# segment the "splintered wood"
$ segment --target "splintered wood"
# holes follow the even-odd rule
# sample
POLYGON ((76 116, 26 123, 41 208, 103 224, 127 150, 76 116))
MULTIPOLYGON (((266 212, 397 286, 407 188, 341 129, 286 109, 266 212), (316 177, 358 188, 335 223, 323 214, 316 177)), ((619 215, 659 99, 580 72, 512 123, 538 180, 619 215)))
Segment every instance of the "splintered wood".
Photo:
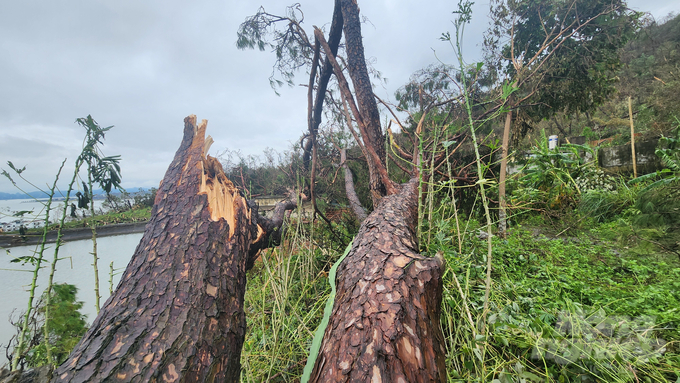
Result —
POLYGON ((250 219, 251 214, 246 201, 233 184, 222 171, 222 167, 218 160, 209 156, 201 162, 203 169, 199 194, 205 194, 208 198, 208 208, 211 214, 211 218, 214 222, 224 218, 229 223, 229 240, 232 236, 236 225, 235 218, 236 211, 243 211, 247 218, 250 219))
POLYGON ((205 137, 207 121, 196 124, 196 116, 186 117, 183 139, 158 191, 151 217, 144 234, 115 292, 101 310, 91 327, 64 364, 55 371, 54 382, 92 382, 109 381, 132 382, 233 382, 240 380, 240 357, 246 326, 243 304, 246 282, 246 263, 252 241, 261 229, 252 222, 249 208, 245 200, 224 174, 219 162, 206 154, 213 139, 205 137))

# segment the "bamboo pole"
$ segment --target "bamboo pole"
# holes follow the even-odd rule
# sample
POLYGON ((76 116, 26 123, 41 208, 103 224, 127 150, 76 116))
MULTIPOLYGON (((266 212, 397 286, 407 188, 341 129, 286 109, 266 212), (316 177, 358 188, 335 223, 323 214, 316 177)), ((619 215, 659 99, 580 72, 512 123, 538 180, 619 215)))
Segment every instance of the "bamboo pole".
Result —
POLYGON ((635 147, 635 136, 633 119, 632 108, 632 99, 629 95, 628 101, 629 111, 629 115, 631 131, 631 141, 632 159, 634 178, 637 178, 636 156, 635 147))
POLYGON ((507 205, 506 198, 506 187, 507 165, 509 142, 509 136, 512 120, 512 111, 510 110, 506 113, 506 118, 504 128, 502 146, 502 153, 499 186, 499 218, 498 235, 503 238, 505 238, 507 226, 507 216, 506 209, 507 205))

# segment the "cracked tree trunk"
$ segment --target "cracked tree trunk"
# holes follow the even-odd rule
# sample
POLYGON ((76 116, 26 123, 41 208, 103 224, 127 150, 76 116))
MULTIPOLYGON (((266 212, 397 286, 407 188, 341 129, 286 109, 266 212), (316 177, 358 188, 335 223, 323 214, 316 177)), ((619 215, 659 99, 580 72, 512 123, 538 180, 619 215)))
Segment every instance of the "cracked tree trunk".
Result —
POLYGON ((417 178, 402 186, 400 193, 383 198, 380 204, 363 223, 350 251, 338 270, 336 299, 310 382, 446 382, 444 341, 440 323, 440 308, 442 297, 442 279, 443 261, 440 257, 428 258, 418 254, 414 227, 417 216, 417 178))
POLYGON ((249 251, 252 246, 261 246, 268 233, 258 222, 261 218, 254 216, 247 202, 225 175, 219 162, 206 154, 213 138, 205 137, 207 120, 196 126, 196 116, 186 117, 182 142, 159 188, 150 220, 143 236, 115 292, 107 301, 89 330, 73 351, 68 360, 54 372, 53 382, 93 382, 106 381, 129 382, 237 382, 240 374, 240 357, 246 326, 243 304, 246 284, 246 265, 252 263, 256 254, 249 251))

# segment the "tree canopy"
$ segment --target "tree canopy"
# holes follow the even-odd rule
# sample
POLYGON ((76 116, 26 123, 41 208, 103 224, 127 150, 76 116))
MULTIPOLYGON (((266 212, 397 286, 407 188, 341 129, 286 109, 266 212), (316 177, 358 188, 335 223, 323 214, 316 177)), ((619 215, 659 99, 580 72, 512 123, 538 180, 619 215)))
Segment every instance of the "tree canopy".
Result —
POLYGON ((617 81, 616 73, 621 65, 619 50, 631 39, 638 28, 641 14, 628 9, 624 0, 607 1, 601 0, 545 1, 533 0, 492 0, 491 5, 491 26, 484 37, 487 60, 496 71, 498 79, 516 83, 519 89, 515 104, 524 106, 525 121, 522 127, 522 133, 530 128, 531 122, 552 116, 559 111, 570 113, 591 111, 603 102, 615 90, 614 85, 617 81))

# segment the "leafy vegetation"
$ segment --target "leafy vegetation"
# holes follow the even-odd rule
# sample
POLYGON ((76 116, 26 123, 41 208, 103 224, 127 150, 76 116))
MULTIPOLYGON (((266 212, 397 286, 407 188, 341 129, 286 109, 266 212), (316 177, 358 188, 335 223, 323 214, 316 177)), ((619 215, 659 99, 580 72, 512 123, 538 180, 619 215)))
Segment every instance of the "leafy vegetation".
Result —
MULTIPOLYGON (((638 224, 639 216, 635 211, 642 185, 628 187, 621 179, 615 191, 591 190, 578 195, 571 181, 573 204, 560 208, 563 215, 577 216, 569 222, 577 222, 566 237, 552 215, 530 210, 514 211, 513 224, 505 239, 492 236, 493 262, 488 312, 484 314, 487 247, 475 214, 456 218, 450 196, 440 200, 421 236, 426 253, 443 253, 447 263, 444 285, 442 319, 448 351, 447 370, 451 382, 488 381, 510 382, 571 381, 675 381, 680 368, 679 345, 680 261, 656 242, 663 226, 650 223, 646 230, 638 224), (611 197, 613 212, 598 216, 583 206, 589 195, 611 196, 617 193, 627 197, 611 197), (478 328, 486 320, 489 332, 482 337, 478 328)), ((270 250, 249 274, 248 290, 246 294, 248 330, 243 356, 242 381, 294 381, 301 376, 315 329, 321 320, 324 304, 330 291, 327 275, 330 266, 341 254, 340 246, 332 246, 321 238, 333 238, 324 224, 302 224, 298 222, 281 248, 270 250)), ((533 181, 528 177, 520 186, 529 187, 533 181)), ((442 184, 448 191, 458 191, 450 184, 442 184)), ((598 211, 611 211, 601 205, 598 211)))
MULTIPOLYGON (((545 132, 541 132, 522 161, 523 169, 508 179, 510 198, 510 228, 506 237, 487 236, 486 218, 481 213, 482 198, 476 185, 458 181, 452 175, 479 173, 470 170, 471 147, 464 143, 439 174, 426 167, 421 205, 421 246, 427 254, 441 253, 447 261, 441 321, 446 336, 448 381, 537 382, 676 381, 680 372, 678 290, 680 259, 675 256, 680 238, 676 220, 678 206, 677 183, 664 180, 664 187, 651 186, 661 178, 672 175, 670 167, 653 176, 630 180, 628 175, 607 174, 597 166, 597 151, 588 145, 564 145, 550 151, 545 132), (487 287, 487 270, 491 270, 491 285, 487 287)), ((297 228, 285 248, 272 250, 250 275, 247 299, 253 310, 248 312, 249 328, 243 358, 243 381, 294 381, 299 378, 329 290, 326 278, 328 268, 341 254, 342 244, 331 245, 338 224, 327 225, 317 221, 297 228)), ((440 106, 423 113, 412 112, 405 134, 422 127, 423 164, 431 164, 442 153, 453 153, 460 142, 443 136, 443 131, 459 133, 465 111, 459 107, 440 106), (446 149, 434 149, 433 140, 446 143, 446 149)), ((448 67, 440 66, 419 73, 398 95, 403 107, 417 109, 455 97, 455 85, 464 80, 448 67)), ((469 74, 472 116, 482 115, 483 70, 471 68, 469 74)), ((474 120, 475 132, 482 135, 481 147, 492 153, 498 146, 493 140, 493 120, 474 120)), ((480 171, 491 187, 489 201, 494 202, 494 164, 485 154, 480 171)), ((659 155, 674 158, 677 152, 672 142, 660 145, 659 155)), ((404 148, 404 133, 393 135, 398 146, 390 148, 394 154, 404 148)), ((593 139, 601 137, 602 126, 590 131, 593 139)), ((565 111, 552 118, 559 121, 565 111)))
MULTIPOLYGON (((627 13, 618 1, 614 10, 605 10, 605 2, 577 2, 586 12, 576 16, 563 2, 499 2, 496 17, 513 19, 515 44, 526 49, 515 56, 529 60, 518 66, 485 63, 465 64, 458 50, 459 68, 443 64, 420 71, 398 94, 399 107, 410 112, 399 132, 387 130, 387 168, 392 179, 404 181, 413 163, 419 164, 421 186, 418 229, 421 251, 430 255, 441 254, 446 261, 441 322, 445 334, 448 379, 453 382, 639 382, 663 382, 680 380, 680 179, 680 121, 669 118, 680 111, 673 102, 677 81, 679 16, 660 24, 650 22, 637 31, 642 15, 627 13), (581 132, 590 142, 606 138, 630 139, 623 99, 635 94, 638 132, 663 136, 657 152, 666 169, 634 179, 625 174, 607 174, 597 166, 597 152, 591 145, 563 145, 551 151, 545 132, 581 132), (519 148, 528 148, 527 155, 515 154, 521 169, 507 180, 509 229, 503 237, 494 232, 498 187, 496 179, 499 121, 517 99, 535 104, 515 121, 519 148), (579 16, 594 22, 577 33, 595 36, 585 46, 560 33, 549 51, 541 48, 532 30, 556 31, 561 14, 576 25, 585 25, 579 16), (541 75, 520 71, 546 62, 541 75), (528 14, 537 7, 552 17, 540 19, 528 14), (565 89, 582 91, 590 97, 576 97, 565 89), (574 65, 585 57, 585 65, 574 65), (418 157, 407 155, 417 149, 418 157), (552 48, 565 47, 566 53, 552 48)), ((282 246, 265 251, 249 274, 245 301, 248 329, 242 353, 242 382, 299 380, 333 286, 332 269, 359 226, 349 212, 338 162, 340 148, 347 148, 352 174, 359 184, 368 184, 368 168, 343 119, 335 115, 318 134, 314 188, 323 220, 305 216, 301 210, 290 218, 282 246)), ((280 155, 268 149, 261 158, 227 150, 220 157, 228 175, 248 197, 283 194, 308 184, 301 146, 280 155)), ((287 19, 295 27, 276 32, 272 43, 256 33, 263 28, 273 28, 272 15, 261 10, 241 26, 239 46, 275 49, 277 70, 288 83, 311 55, 297 6, 288 9, 287 19), (280 39, 294 39, 290 46, 279 46, 280 39)), ((147 218, 153 196, 136 196, 132 211, 129 195, 109 202, 116 212, 60 226, 93 226, 147 218)), ((58 306, 53 306, 49 332, 71 334, 65 323, 78 324, 80 316, 60 317, 58 306)), ((32 366, 44 363, 40 340, 24 357, 32 366)), ((58 361, 69 342, 58 343, 54 334, 47 347, 58 361)), ((469 22, 469 8, 463 4, 457 29, 469 22)), ((74 293, 63 298, 72 313, 79 309, 74 293)), ((358 190, 364 207, 373 208, 368 190, 358 190)), ((449 33, 442 38, 459 48, 449 33)), ((57 294, 48 305, 60 305, 57 294)), ((506 44, 495 46, 507 54, 506 44)))
MULTIPOLYGON (((66 284, 54 284, 49 302, 51 315, 47 320, 45 316, 47 299, 45 299, 46 291, 38 302, 29 320, 31 330, 25 334, 27 345, 24 352, 18 356, 19 364, 30 368, 37 367, 52 363, 60 364, 65 360, 87 329, 86 317, 80 313, 84 303, 77 300, 77 289, 74 285, 66 284), (48 340, 53 360, 48 360, 42 329, 46 320, 50 322, 48 326, 49 330, 48 340)), ((13 351, 17 352, 18 336, 21 336, 22 323, 15 323, 18 334, 7 348, 13 347, 13 351)))

